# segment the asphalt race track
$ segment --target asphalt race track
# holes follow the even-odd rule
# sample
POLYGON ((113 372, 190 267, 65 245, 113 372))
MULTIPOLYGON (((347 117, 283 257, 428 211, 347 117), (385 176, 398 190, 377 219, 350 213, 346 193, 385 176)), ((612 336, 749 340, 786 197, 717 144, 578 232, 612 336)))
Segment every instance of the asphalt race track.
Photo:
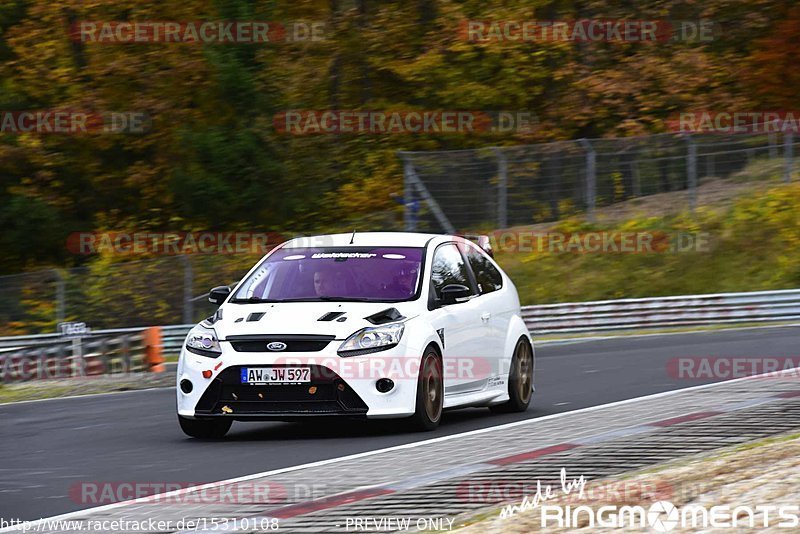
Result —
POLYGON ((177 426, 173 389, 152 390, 0 406, 0 518, 38 519, 93 506, 69 495, 70 487, 86 482, 162 482, 197 483, 210 482, 442 436, 528 418, 532 418, 715 381, 676 379, 667 372, 667 362, 677 357, 799 357, 800 326, 625 338, 541 346, 537 348, 536 391, 531 408, 524 414, 493 416, 485 408, 446 412, 440 429, 429 433, 413 433, 398 429, 397 422, 275 423, 235 423, 226 439, 211 443, 187 439, 177 426))

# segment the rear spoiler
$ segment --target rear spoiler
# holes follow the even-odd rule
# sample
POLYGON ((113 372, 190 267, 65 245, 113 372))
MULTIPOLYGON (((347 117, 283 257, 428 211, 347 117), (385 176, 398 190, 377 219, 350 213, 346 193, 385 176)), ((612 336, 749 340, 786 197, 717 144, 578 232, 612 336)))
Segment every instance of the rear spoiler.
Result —
POLYGON ((471 241, 484 251, 488 255, 493 258, 494 256, 493 249, 488 235, 468 234, 458 236, 471 241))

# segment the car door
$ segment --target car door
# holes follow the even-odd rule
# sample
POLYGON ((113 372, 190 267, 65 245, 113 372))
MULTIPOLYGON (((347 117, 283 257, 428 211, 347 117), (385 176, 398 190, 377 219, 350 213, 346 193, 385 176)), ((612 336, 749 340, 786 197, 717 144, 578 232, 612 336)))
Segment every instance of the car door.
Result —
POLYGON ((429 304, 431 311, 431 321, 443 344, 443 372, 445 379, 445 397, 482 389, 486 381, 488 367, 482 345, 484 336, 486 332, 474 299, 476 293, 465 260, 454 243, 448 243, 437 246, 433 256, 430 282, 431 288, 431 298, 429 304), (442 305, 437 301, 441 299, 443 287, 453 284, 459 284, 470 288, 471 295, 454 304, 442 305))
POLYGON ((496 380, 505 378, 508 372, 510 361, 506 361, 510 356, 505 353, 506 335, 508 331, 513 311, 509 305, 508 299, 502 290, 503 284, 502 275, 486 254, 469 241, 460 244, 476 283, 478 295, 474 300, 479 310, 480 317, 486 329, 486 337, 484 341, 484 350, 491 363, 492 373, 496 380))

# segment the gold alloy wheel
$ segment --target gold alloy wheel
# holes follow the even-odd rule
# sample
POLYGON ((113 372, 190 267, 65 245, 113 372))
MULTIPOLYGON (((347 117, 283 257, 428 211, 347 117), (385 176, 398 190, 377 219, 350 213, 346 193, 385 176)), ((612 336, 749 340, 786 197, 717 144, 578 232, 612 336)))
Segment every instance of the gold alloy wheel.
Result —
POLYGON ((532 391, 533 369, 533 361, 531 349, 529 345, 523 341, 519 343, 517 351, 517 376, 516 385, 519 398, 522 403, 527 403, 531 397, 532 391))
POLYGON ((443 383, 437 357, 433 354, 427 354, 423 366, 423 378, 422 382, 423 390, 423 395, 426 413, 431 422, 437 422, 441 416, 443 404, 443 383))

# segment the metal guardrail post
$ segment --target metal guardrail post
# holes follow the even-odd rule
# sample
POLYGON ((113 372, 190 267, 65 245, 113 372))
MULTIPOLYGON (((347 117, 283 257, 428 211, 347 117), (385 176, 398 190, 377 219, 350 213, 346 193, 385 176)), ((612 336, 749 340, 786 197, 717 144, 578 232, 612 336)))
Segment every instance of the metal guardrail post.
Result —
POLYGON ((82 345, 82 341, 80 337, 76 337, 72 339, 72 348, 73 376, 85 376, 86 372, 86 363, 83 354, 82 345))
POLYGON ((687 180, 687 186, 689 197, 689 207, 691 212, 694 213, 697 206, 697 150, 696 145, 690 134, 681 134, 687 143, 687 160, 686 164, 687 180))
POLYGON ((586 151, 586 194, 587 216, 588 221, 595 222, 596 194, 596 152, 587 138, 578 140, 586 151))
POLYGON ((193 322, 194 310, 193 287, 193 272, 192 267, 187 255, 181 256, 184 267, 183 307, 183 323, 189 323, 193 322))
POLYGON ((495 147, 493 149, 498 161, 497 207, 497 226, 502 229, 508 227, 508 206, 507 202, 508 174, 507 158, 502 149, 495 147))
POLYGON ((793 131, 787 128, 784 132, 784 156, 785 160, 784 169, 784 182, 788 183, 791 182, 793 171, 793 131))
POLYGON ((123 373, 127 374, 131 372, 133 367, 132 364, 130 350, 130 336, 124 335, 126 336, 122 336, 120 345, 119 350, 123 368, 123 373))

